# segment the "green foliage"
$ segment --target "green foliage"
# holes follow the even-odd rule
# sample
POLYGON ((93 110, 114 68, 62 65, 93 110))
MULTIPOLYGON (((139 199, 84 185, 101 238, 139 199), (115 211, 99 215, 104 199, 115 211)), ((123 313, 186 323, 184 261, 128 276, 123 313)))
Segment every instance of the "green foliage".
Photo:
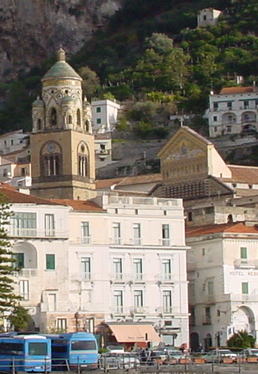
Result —
POLYGON ((15 296, 12 276, 14 269, 13 265, 16 260, 12 256, 11 245, 7 235, 7 227, 11 213, 9 204, 6 203, 5 199, 1 194, 0 199, 0 314, 2 317, 7 315, 13 312, 16 307, 17 301, 21 299, 16 294, 15 296))
POLYGON ((240 331, 236 333, 227 341, 228 348, 252 348, 255 346, 255 342, 256 340, 253 336, 248 334, 248 332, 244 331, 240 331))
POLYGON ((18 305, 14 307, 14 308, 8 319, 14 331, 25 331, 32 330, 33 328, 33 321, 27 310, 23 307, 19 305, 18 305))

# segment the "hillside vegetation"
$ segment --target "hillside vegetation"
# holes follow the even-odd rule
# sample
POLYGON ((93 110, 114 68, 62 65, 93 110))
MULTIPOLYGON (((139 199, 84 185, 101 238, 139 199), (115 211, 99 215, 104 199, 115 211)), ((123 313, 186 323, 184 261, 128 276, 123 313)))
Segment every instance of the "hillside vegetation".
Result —
MULTIPOLYGON (((192 126, 199 129, 202 124, 200 119, 207 104, 209 90, 218 90, 223 86, 236 85, 236 75, 243 76, 245 84, 252 84, 258 78, 258 0, 240 0, 232 3, 228 0, 221 1, 197 0, 193 1, 159 0, 126 0, 123 8, 114 15, 105 29, 98 30, 90 41, 74 56, 70 59, 70 63, 78 70, 84 79, 85 92, 89 99, 96 97, 113 97, 125 103, 126 113, 120 120, 118 126, 119 130, 133 130, 137 136, 164 137, 168 134, 168 118, 171 113, 193 113, 198 116, 193 119, 192 126), (198 10, 211 6, 223 11, 217 26, 199 29, 195 28, 198 10)), ((40 79, 53 62, 54 58, 50 61, 46 61, 41 67, 36 67, 27 76, 23 76, 17 81, 0 84, 1 109, 0 113, 1 133, 19 128, 31 130, 31 103, 40 92, 40 79)))

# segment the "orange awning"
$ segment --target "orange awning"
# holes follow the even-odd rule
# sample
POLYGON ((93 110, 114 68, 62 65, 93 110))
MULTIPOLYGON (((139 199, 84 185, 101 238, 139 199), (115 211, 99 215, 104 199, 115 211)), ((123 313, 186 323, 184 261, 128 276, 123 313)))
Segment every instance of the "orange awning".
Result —
POLYGON ((145 342, 160 342, 160 338, 159 336, 152 325, 143 324, 139 325, 122 324, 108 324, 114 335, 117 341, 117 342, 122 343, 145 342))

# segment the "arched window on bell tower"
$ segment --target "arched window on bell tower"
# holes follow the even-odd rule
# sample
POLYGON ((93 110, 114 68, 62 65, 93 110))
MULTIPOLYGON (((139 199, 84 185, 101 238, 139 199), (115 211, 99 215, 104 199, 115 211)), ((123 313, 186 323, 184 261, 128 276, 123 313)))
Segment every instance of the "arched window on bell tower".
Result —
POLYGON ((62 152, 60 147, 58 143, 52 142, 47 142, 43 147, 41 151, 40 162, 41 160, 41 175, 46 177, 57 176, 62 174, 62 152))
POLYGON ((78 175, 82 177, 87 177, 88 175, 88 160, 86 150, 86 148, 85 144, 81 144, 79 145, 78 158, 78 175))
POLYGON ((50 113, 49 121, 50 127, 56 127, 57 125, 57 112, 55 108, 51 108, 50 113))
POLYGON ((81 113, 79 108, 77 111, 77 126, 81 126, 81 113))
POLYGON ((37 129, 38 131, 42 129, 42 121, 39 117, 37 120, 37 129))

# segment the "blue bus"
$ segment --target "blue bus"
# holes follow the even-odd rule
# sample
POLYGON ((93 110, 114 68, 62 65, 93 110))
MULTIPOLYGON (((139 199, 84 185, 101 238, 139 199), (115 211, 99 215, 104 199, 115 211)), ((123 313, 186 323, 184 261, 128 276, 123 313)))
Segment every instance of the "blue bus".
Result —
POLYGON ((0 372, 15 372, 19 371, 28 372, 51 372, 51 341, 44 336, 35 334, 35 335, 7 335, 6 336, 0 335, 0 372))
POLYGON ((98 347, 96 339, 94 335, 90 333, 82 332, 77 332, 73 333, 67 333, 51 335, 45 335, 51 339, 52 353, 52 369, 60 371, 63 370, 78 369, 78 367, 88 369, 96 369, 98 366, 98 347))

